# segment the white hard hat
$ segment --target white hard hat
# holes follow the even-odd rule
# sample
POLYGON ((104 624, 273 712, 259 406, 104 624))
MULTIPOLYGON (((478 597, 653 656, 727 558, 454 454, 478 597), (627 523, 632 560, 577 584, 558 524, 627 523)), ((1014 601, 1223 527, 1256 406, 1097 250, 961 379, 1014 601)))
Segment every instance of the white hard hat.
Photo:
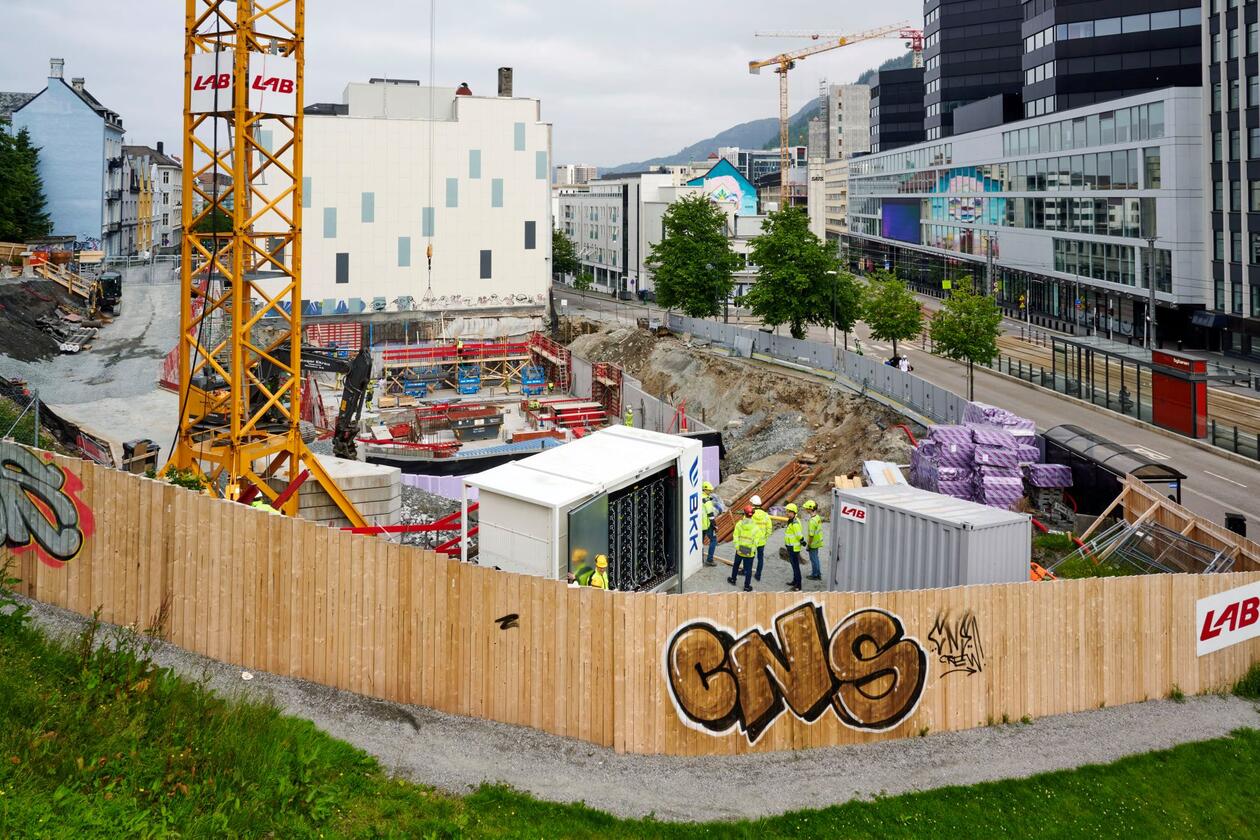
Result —
POLYGON ((753 495, 750 500, 751 504, 758 507, 762 506, 762 501, 759 495, 753 495))

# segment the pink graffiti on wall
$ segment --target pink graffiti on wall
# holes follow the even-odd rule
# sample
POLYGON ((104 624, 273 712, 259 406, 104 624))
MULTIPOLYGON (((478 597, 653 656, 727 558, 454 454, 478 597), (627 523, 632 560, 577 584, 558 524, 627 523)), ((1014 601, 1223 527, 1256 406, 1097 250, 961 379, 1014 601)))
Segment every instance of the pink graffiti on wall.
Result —
POLYGON ((53 455, 3 440, 0 444, 0 540, 17 555, 33 550, 41 562, 55 570, 78 557, 94 530, 94 519, 91 509, 78 497, 84 486, 78 476, 64 470, 53 459, 53 455))

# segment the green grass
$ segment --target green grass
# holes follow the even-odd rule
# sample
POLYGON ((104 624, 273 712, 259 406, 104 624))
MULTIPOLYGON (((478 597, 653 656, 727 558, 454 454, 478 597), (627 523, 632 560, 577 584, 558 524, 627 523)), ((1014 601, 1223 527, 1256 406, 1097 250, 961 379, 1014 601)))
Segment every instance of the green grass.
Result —
POLYGON ((1255 700, 1260 700, 1260 663, 1252 665, 1248 671, 1233 687, 1233 693, 1238 696, 1255 700))
MULTIPOLYGON (((34 415, 33 410, 28 412, 18 421, 18 417, 22 414, 22 409, 9 399, 0 397, 0 437, 10 436, 19 443, 30 445, 35 443, 34 415), (9 433, 10 427, 14 430, 9 433)), ((53 451, 59 448, 54 438, 41 428, 39 448, 53 451)))
MULTIPOLYGON (((1106 562, 1094 563, 1090 558, 1074 557, 1065 561, 1053 570, 1058 578, 1073 579, 1096 577, 1125 576, 1137 573, 1134 569, 1106 562)), ((1039 534, 1033 536, 1033 560, 1048 568, 1077 549, 1070 535, 1059 533, 1039 534)))
MULTIPOLYGON (((0 837, 395 837, 764 838, 768 837, 929 838, 949 837, 1257 836, 1260 824, 1251 792, 1260 784, 1260 732, 1242 729, 1229 737, 1070 772, 854 803, 749 822, 686 825, 620 820, 586 807, 544 803, 503 787, 486 786, 463 798, 389 778, 369 756, 263 704, 224 700, 149 663, 141 640, 122 633, 117 652, 94 650, 87 637, 72 645, 54 644, 18 618, 0 619, 0 837)), ((768 791, 793 780, 766 777, 760 784, 768 791)), ((836 775, 836 794, 845 790, 843 776, 836 775)), ((593 788, 589 796, 596 802, 604 792, 593 788)))

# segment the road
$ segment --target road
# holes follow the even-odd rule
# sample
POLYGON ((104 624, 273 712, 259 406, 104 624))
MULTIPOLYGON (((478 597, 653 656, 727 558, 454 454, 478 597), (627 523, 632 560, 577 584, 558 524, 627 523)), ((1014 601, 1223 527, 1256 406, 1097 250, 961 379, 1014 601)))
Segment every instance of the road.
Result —
MULTIPOLYGON (((1188 441, 1156 433, 1114 416, 1090 410, 1056 394, 977 367, 975 398, 1034 419, 1041 430, 1068 423, 1076 424, 1126 446, 1139 447, 1146 456, 1171 465, 1189 476, 1182 486, 1182 502, 1193 511, 1217 523, 1223 523, 1225 512, 1245 513, 1253 529, 1260 529, 1260 465, 1243 464, 1199 447, 1188 441)), ((657 307, 615 300, 601 295, 581 295, 570 289, 557 289, 557 298, 568 299, 568 307, 557 306, 558 312, 580 313, 633 326, 636 317, 662 317, 665 312, 657 307)), ((928 353, 917 343, 899 345, 899 352, 909 357, 917 375, 960 394, 966 394, 966 366, 928 353)), ((892 345, 871 339, 865 324, 859 324, 856 333, 869 353, 890 357, 892 345)), ((812 326, 809 338, 826 342, 831 336, 829 330, 812 326)), ((1018 328, 1018 322, 1007 321, 1007 328, 1018 328)), ((745 319, 744 326, 754 326, 752 319, 745 319)))

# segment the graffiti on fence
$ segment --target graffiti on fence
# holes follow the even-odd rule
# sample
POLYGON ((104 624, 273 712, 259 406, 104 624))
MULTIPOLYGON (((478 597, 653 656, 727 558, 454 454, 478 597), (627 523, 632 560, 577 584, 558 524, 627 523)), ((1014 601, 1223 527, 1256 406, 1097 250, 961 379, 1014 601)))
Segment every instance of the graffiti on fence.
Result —
POLYGON ((928 637, 930 649, 944 668, 940 677, 953 673, 977 674, 984 670, 985 656, 975 614, 969 609, 952 620, 948 613, 938 614, 928 637))
POLYGON ((510 613, 495 619, 495 623, 498 624, 500 630, 506 630, 519 627, 519 614, 515 613, 510 613))
POLYGON ((93 512, 77 497, 83 486, 78 476, 64 470, 52 460, 52 455, 6 441, 0 441, 0 535, 4 545, 17 554, 32 550, 45 565, 58 569, 77 557, 94 528, 93 512))
POLYGON ((809 601, 776 615, 771 634, 756 626, 740 636, 706 621, 694 621, 677 628, 665 647, 665 675, 677 713, 687 726, 713 734, 724 734, 738 727, 751 745, 787 708, 800 720, 813 723, 830 708, 845 726, 879 732, 893 728, 913 713, 922 695, 928 672, 927 653, 917 640, 906 635, 899 617, 879 609, 864 609, 849 614, 828 634, 822 606, 809 601))

